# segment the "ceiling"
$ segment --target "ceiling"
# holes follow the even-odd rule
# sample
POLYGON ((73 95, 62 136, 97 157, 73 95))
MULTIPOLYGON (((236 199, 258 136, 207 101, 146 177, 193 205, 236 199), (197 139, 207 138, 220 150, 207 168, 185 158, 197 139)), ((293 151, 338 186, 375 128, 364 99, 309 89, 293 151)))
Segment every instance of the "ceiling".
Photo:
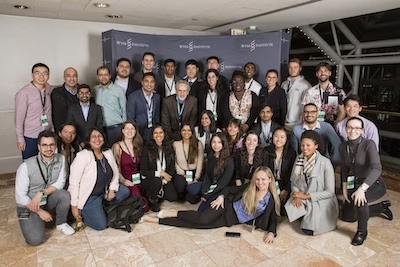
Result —
POLYGON ((0 14, 46 18, 116 23, 167 28, 223 33, 233 29, 245 29, 251 26, 258 26, 256 31, 247 30, 250 33, 254 33, 271 31, 332 20, 350 17, 392 9, 400 7, 400 0, 269 0, 156 0, 0 0, 0 14), (110 4, 109 8, 97 8, 92 4, 101 2, 110 4), (112 19, 105 16, 108 14, 117 14, 122 15, 122 19, 112 19), (31 9, 23 10, 15 9, 13 5, 26 5, 31 9))

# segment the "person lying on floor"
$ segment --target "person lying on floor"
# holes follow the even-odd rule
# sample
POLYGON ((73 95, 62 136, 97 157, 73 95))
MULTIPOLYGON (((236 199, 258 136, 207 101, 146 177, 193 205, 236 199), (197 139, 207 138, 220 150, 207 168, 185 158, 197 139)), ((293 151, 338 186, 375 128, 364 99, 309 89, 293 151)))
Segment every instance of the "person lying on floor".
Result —
POLYGON ((145 222, 150 222, 173 226, 200 229, 208 229, 221 227, 225 226, 229 227, 236 224, 245 223, 255 220, 254 226, 268 232, 263 240, 267 243, 273 243, 276 236, 277 219, 280 209, 280 201, 276 191, 275 179, 271 171, 268 167, 261 166, 256 169, 250 182, 240 187, 234 186, 225 188, 219 196, 215 200, 211 202, 209 207, 203 211, 189 211, 161 210, 157 215, 158 218, 148 215, 143 217, 145 222))

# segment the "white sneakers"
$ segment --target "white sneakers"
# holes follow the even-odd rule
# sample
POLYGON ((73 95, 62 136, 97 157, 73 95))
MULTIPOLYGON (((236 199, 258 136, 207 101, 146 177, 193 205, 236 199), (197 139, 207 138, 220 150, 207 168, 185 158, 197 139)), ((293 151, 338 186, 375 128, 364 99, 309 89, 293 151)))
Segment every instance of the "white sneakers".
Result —
POLYGON ((64 223, 56 226, 57 230, 61 231, 62 232, 66 235, 71 235, 75 233, 75 231, 68 223, 64 223))

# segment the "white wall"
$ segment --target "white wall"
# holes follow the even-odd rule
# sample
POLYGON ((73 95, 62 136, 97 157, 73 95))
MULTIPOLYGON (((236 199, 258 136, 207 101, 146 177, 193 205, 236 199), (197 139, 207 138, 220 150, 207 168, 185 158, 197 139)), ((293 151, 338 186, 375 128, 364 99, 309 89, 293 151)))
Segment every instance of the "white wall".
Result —
POLYGON ((31 80, 31 67, 38 62, 42 62, 48 65, 50 69, 50 76, 49 83, 55 85, 63 83, 63 72, 65 68, 70 66, 77 69, 80 81, 92 85, 96 84, 96 68, 102 65, 102 50, 101 33, 112 29, 124 31, 154 34, 189 35, 202 35, 207 34, 202 32, 169 29, 118 24, 77 21, 46 19, 0 15, 0 51, 1 56, 0 73, 1 86, 0 93, 0 174, 14 172, 21 162, 21 154, 16 148, 16 140, 14 128, 14 94, 31 80))

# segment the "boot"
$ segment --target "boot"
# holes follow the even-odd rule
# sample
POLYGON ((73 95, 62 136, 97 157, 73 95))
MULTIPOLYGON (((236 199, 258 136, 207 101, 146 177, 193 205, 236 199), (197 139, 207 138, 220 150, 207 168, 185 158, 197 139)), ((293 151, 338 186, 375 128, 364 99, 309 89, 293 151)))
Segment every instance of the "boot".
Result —
POLYGON ((389 208, 391 205, 390 201, 388 200, 381 202, 383 207, 383 211, 382 213, 386 215, 387 219, 391 221, 392 219, 393 221, 393 214, 391 210, 389 208))
POLYGON ((158 202, 158 198, 155 198, 155 199, 151 197, 150 196, 148 202, 150 209, 154 212, 158 212, 160 211, 160 207, 158 202))
POLYGON ((184 203, 186 201, 185 196, 187 194, 183 193, 178 193, 178 200, 176 200, 180 203, 184 203))
POLYGON ((357 231, 351 242, 352 245, 357 246, 362 245, 367 236, 367 230, 363 231, 357 231))

